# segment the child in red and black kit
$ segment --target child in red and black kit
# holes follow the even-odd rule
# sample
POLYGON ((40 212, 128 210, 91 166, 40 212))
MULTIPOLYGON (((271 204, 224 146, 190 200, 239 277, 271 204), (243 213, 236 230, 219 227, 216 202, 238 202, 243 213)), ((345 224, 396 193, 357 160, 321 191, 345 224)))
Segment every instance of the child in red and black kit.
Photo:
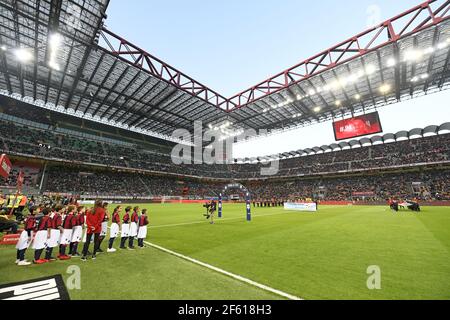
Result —
POLYGON ((120 216, 121 206, 117 206, 114 210, 112 217, 112 222, 110 230, 110 237, 107 252, 109 253, 116 252, 116 250, 113 246, 115 240, 120 230, 120 224, 121 224, 120 220, 120 216))
POLYGON ((73 206, 69 206, 67 210, 68 213, 63 217, 63 222, 62 224, 63 232, 61 236, 60 243, 59 253, 58 258, 61 260, 68 260, 72 257, 66 255, 66 247, 69 246, 72 240, 73 226, 73 215, 77 207, 73 206))
POLYGON ((147 215, 147 209, 143 209, 141 215, 139 218, 139 222, 138 237, 138 247, 142 249, 143 247, 144 249, 144 240, 147 236, 147 226, 149 223, 147 215))
POLYGON ((16 246, 17 252, 17 257, 16 264, 19 266, 26 266, 32 264, 25 260, 25 253, 31 242, 32 236, 35 230, 36 226, 36 221, 35 214, 37 208, 33 207, 29 209, 30 214, 27 217, 24 224, 25 227, 20 236, 20 238, 16 246))
POLYGON ((132 208, 130 207, 126 207, 125 211, 125 215, 123 216, 121 230, 121 240, 120 249, 126 249, 125 244, 129 236, 130 230, 130 213, 132 208))
POLYGON ((139 207, 135 207, 131 216, 130 223, 129 243, 129 249, 134 249, 134 240, 136 236, 137 238, 138 233, 139 213, 139 207))
POLYGON ((79 243, 82 239, 83 230, 84 218, 84 211, 85 211, 84 207, 78 207, 76 212, 75 210, 72 220, 73 230, 69 254, 73 257, 80 257, 80 255, 77 250, 78 250, 78 245, 79 243))
POLYGON ((35 251, 34 264, 43 264, 49 262, 49 261, 45 259, 41 259, 41 255, 43 251, 47 246, 47 242, 50 238, 52 225, 52 220, 49 216, 50 212, 50 208, 46 208, 42 211, 43 217, 39 221, 36 230, 36 234, 33 243, 32 247, 35 251))
POLYGON ((56 260, 53 256, 52 258, 53 249, 59 245, 60 239, 63 232, 62 223, 62 216, 61 214, 65 208, 59 205, 54 207, 53 211, 50 216, 51 220, 51 233, 50 238, 47 242, 46 254, 45 259, 51 262, 56 260))

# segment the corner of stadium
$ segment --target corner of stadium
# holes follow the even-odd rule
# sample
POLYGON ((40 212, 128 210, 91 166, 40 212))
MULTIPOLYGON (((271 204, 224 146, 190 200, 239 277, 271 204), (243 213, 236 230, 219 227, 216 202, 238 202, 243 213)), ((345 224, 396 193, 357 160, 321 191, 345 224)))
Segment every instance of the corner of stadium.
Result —
MULTIPOLYGON (((437 115, 438 122, 415 129, 399 119, 399 131, 384 131, 382 111, 424 96, 439 95, 450 98, 450 0, 432 0, 421 3, 396 16, 341 42, 229 98, 197 81, 106 27, 109 0, 0 0, 0 300, 233 300, 249 301, 300 300, 450 300, 450 113, 437 115), (233 156, 233 146, 238 143, 252 143, 287 131, 313 128, 327 122, 333 138, 328 144, 274 153, 269 146, 254 156, 233 156)), ((268 314, 267 303, 256 311, 268 314)), ((187 306, 179 312, 196 312, 187 306)), ((423 113, 435 113, 431 105, 423 113)))

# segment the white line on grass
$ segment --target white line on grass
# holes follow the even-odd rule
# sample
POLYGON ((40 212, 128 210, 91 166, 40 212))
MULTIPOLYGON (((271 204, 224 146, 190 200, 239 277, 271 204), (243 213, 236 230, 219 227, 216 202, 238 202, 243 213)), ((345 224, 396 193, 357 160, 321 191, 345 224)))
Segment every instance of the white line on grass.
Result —
POLYGON ((214 271, 220 273, 237 280, 248 284, 258 288, 275 294, 288 299, 293 300, 303 300, 303 299, 293 295, 284 292, 270 287, 259 283, 244 277, 232 273, 211 265, 192 258, 173 251, 149 242, 144 241, 145 244, 159 250, 180 258, 199 265, 214 271))
MULTIPOLYGON (((174 224, 158 225, 148 227, 151 229, 167 227, 172 227, 190 225, 200 224, 204 224, 206 222, 204 221, 197 221, 195 222, 190 222, 174 224)), ((284 214, 288 214, 290 212, 282 212, 280 213, 267 214, 259 215, 252 215, 252 220, 253 218, 271 216, 284 214)), ((226 221, 237 220, 241 220, 246 219, 241 217, 237 218, 217 218, 216 216, 215 220, 218 221, 226 221)))

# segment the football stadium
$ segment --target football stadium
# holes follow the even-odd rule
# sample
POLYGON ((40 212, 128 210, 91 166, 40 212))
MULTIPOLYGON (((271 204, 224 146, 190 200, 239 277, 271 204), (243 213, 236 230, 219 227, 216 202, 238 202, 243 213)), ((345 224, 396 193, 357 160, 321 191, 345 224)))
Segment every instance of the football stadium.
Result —
MULTIPOLYGON (((121 6, 122 23, 117 20, 119 0, 0 0, 0 300, 257 300, 450 300, 450 93, 450 0, 408 1, 395 4, 395 14, 383 16, 370 27, 352 30, 352 34, 315 35, 321 49, 309 58, 301 52, 292 52, 298 63, 229 98, 146 51, 146 32, 164 35, 166 27, 137 34, 132 41, 121 33, 130 18, 121 6), (286 148, 287 138, 278 138, 289 134, 294 137, 286 148)), ((316 19, 310 24, 290 20, 285 23, 308 34, 325 21, 316 19)), ((282 70, 285 63, 273 58, 269 64, 282 70)), ((359 19, 359 13, 348 8, 348 19, 359 19)), ((244 77, 245 67, 233 71, 235 77, 244 77)), ((210 69, 210 77, 221 78, 220 73, 210 69)), ((196 10, 211 10, 195 2, 196 10)), ((193 45, 185 51, 204 50, 193 45)), ((150 21, 139 21, 144 29, 150 21)), ((167 42, 178 41, 167 35, 167 42)))

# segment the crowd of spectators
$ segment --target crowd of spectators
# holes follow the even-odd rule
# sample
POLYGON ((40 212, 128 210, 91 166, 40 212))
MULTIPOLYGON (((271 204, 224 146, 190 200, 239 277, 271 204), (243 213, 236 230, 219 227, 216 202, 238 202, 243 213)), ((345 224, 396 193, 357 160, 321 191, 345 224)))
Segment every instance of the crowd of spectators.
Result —
MULTIPOLYGON (((368 176, 350 176, 330 178, 299 178, 288 181, 258 181, 248 182, 247 186, 254 199, 288 199, 307 198, 334 201, 383 201, 393 197, 402 199, 415 198, 423 200, 450 200, 450 170, 445 170, 408 173, 387 173, 368 176), (413 187, 418 184, 419 188, 413 187)), ((84 172, 78 168, 69 169, 65 167, 54 167, 48 169, 47 183, 44 191, 50 193, 68 193, 86 196, 96 196, 165 197, 169 196, 191 199, 203 199, 217 196, 223 189, 226 183, 206 181, 182 179, 130 173, 107 171, 98 171, 84 172)))
MULTIPOLYGON (((136 145, 121 145, 85 139, 49 130, 46 131, 17 124, 2 122, 0 126, 0 151, 12 154, 27 155, 50 159, 54 159, 92 164, 99 164, 111 167, 131 168, 203 177, 235 179, 261 178, 261 168, 269 166, 261 163, 245 164, 189 164, 175 165, 168 154, 156 153, 136 145)), ((408 165, 450 161, 450 134, 440 135, 386 144, 298 157, 280 160, 277 176, 284 177, 320 174, 408 165)))
POLYGON ((49 193, 56 193, 73 194, 85 196, 114 196, 137 197, 171 197, 169 196, 201 198, 215 196, 217 193, 218 184, 201 183, 196 181, 182 180, 176 178, 151 176, 132 173, 108 171, 87 171, 83 169, 75 168, 71 169, 66 167, 50 167, 47 172, 47 181, 44 192, 49 193))
POLYGON ((307 198, 331 201, 384 201, 390 198, 406 199, 415 198, 422 200, 450 200, 450 170, 416 173, 410 173, 380 174, 369 176, 361 176, 334 178, 308 179, 304 179, 287 182, 255 182, 249 185, 254 197, 258 199, 266 199, 277 198, 288 199, 307 198), (418 189, 413 187, 418 185, 418 189))

